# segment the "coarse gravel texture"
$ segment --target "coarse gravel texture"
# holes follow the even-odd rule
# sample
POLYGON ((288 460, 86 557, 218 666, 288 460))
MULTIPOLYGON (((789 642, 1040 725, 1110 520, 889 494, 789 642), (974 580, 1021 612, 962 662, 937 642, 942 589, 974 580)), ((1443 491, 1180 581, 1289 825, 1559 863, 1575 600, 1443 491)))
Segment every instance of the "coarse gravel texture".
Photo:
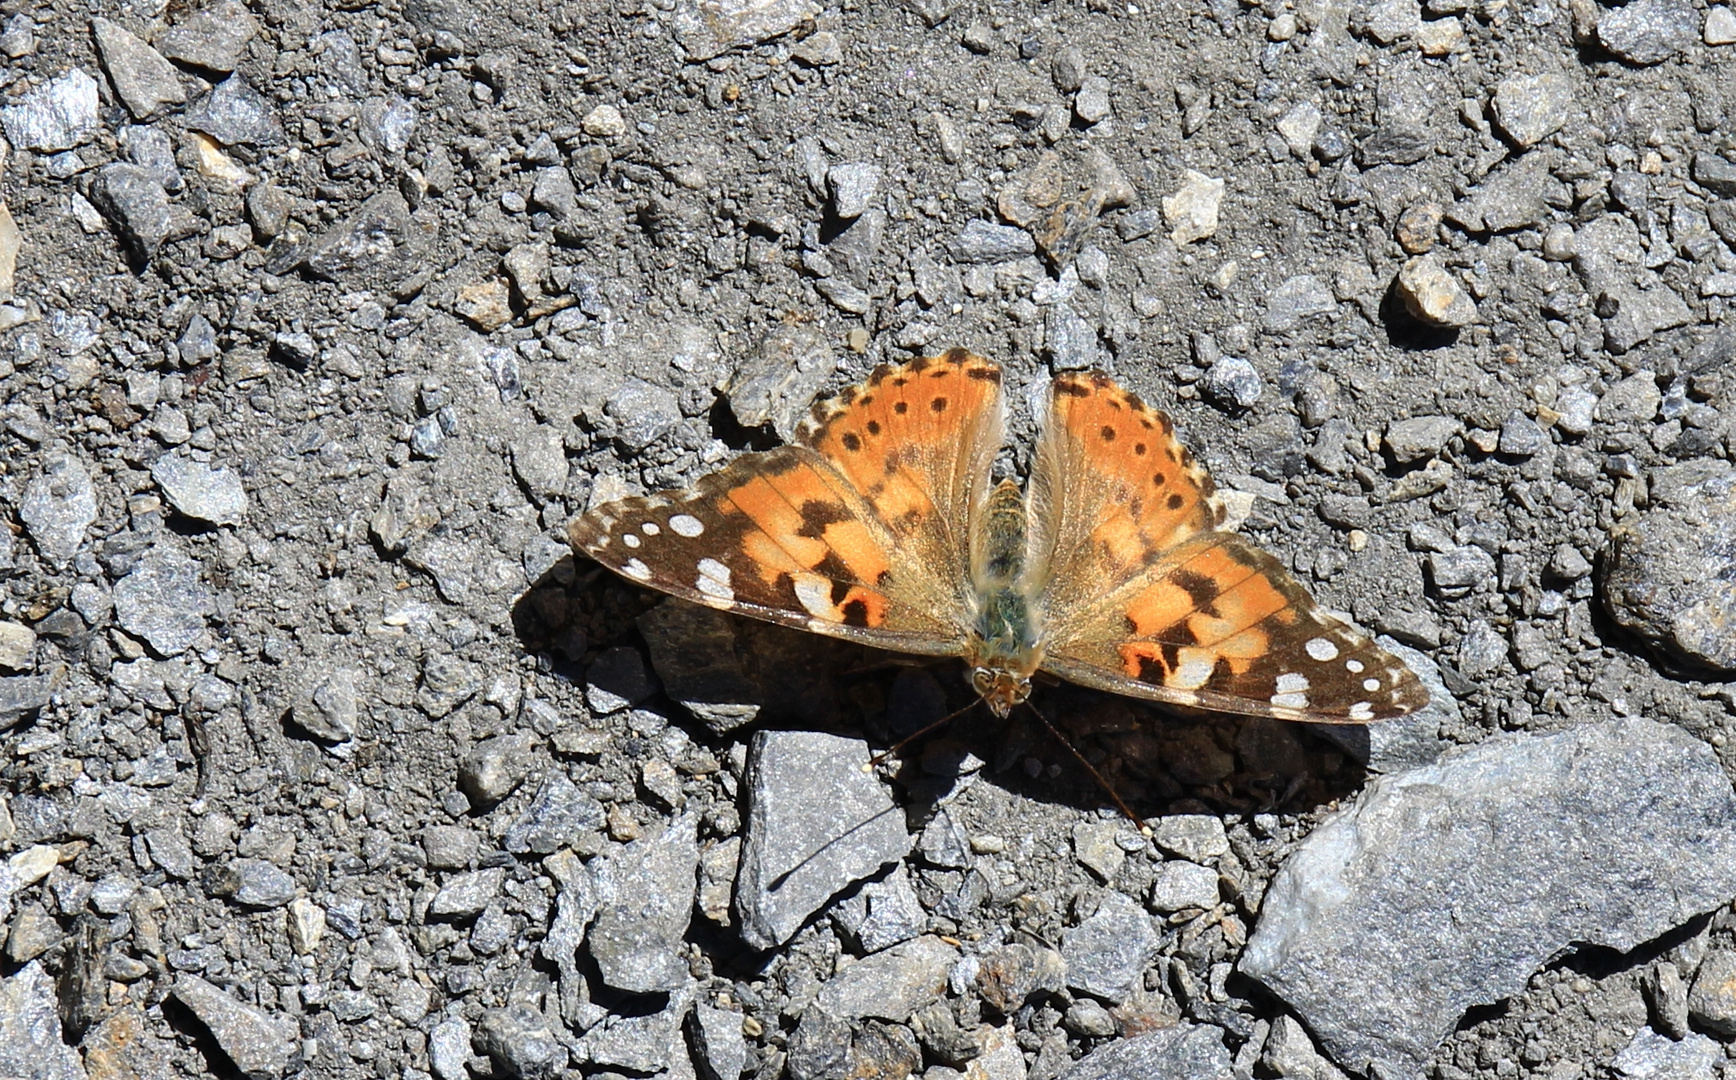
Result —
POLYGON ((1736 888, 1709 854, 1730 850, 1736 556, 1726 514, 1735 459, 1736 17, 1705 0, 1206 0, 1196 3, 753 0, 96 3, 18 0, 0 8, 0 1072, 61 1077, 704 1078, 1412 1078, 1730 1077, 1736 1036, 1736 888), (1067 686, 1041 687, 1035 702, 1151 826, 1142 836, 1040 724, 973 713, 865 773, 871 755, 972 700, 954 664, 917 665, 648 595, 570 555, 565 524, 596 502, 691 481, 741 452, 787 440, 811 403, 886 363, 962 345, 1004 365, 1019 476, 1045 376, 1097 365, 1172 415, 1250 536, 1417 668, 1437 698, 1424 715, 1364 732, 1186 715, 1067 686))

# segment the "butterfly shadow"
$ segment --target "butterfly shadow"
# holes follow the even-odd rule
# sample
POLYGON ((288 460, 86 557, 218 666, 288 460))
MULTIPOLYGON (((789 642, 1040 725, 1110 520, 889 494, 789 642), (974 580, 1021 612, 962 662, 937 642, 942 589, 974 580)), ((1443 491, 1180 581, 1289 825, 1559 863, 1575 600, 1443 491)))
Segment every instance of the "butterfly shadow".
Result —
POLYGON ((629 646, 648 659, 660 692, 642 705, 673 718, 700 742, 723 749, 749 726, 820 730, 858 736, 883 751, 955 711, 960 715, 900 749, 893 773, 917 818, 974 773, 1018 796, 1090 810, 1113 805, 1112 792, 1139 814, 1300 812, 1347 797, 1359 789, 1365 777, 1353 744, 1361 730, 1340 731, 1337 743, 1299 725, 1263 718, 1187 712, 1058 682, 1039 685, 1029 704, 1000 720, 981 707, 959 660, 894 654, 732 615, 633 587, 592 565, 567 558, 542 577, 513 607, 513 626, 525 650, 546 659, 549 671, 582 686, 603 673, 597 657, 618 646, 629 646))

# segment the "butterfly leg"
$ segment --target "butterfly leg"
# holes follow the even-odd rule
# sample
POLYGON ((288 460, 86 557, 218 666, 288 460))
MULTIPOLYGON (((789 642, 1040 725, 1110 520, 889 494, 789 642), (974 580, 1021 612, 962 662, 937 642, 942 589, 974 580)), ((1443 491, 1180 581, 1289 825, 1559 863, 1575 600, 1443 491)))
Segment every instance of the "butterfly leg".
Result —
POLYGON ((1127 805, 1114 788, 1084 756, 1070 740, 1063 735, 1043 713, 1028 702, 1024 702, 1043 724, 1054 738, 1078 761, 1118 808, 1138 829, 1141 835, 1148 838, 1153 835, 1152 829, 1143 822, 1127 805))

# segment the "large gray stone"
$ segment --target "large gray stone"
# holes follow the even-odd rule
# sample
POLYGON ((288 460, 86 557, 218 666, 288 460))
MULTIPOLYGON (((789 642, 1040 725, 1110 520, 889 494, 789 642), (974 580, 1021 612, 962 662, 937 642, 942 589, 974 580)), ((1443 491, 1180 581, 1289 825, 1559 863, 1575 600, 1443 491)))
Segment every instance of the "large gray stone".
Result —
POLYGON ((83 464, 74 457, 57 454, 46 456, 41 472, 27 484, 18 513, 42 557, 50 563, 60 564, 70 561, 84 541, 87 530, 97 517, 97 511, 92 478, 83 464))
POLYGON ((815 1002, 829 1014, 849 1021, 869 1017, 901 1023, 920 1008, 938 999, 945 990, 949 972, 959 957, 958 950, 935 936, 926 935, 891 947, 854 963, 823 985, 815 1002))
POLYGON ((1095 913, 1063 934, 1060 951, 1066 963, 1068 985, 1114 1003, 1120 1003, 1134 991, 1143 972, 1157 953, 1160 943, 1150 915, 1137 903, 1120 892, 1109 890, 1104 893, 1095 913))
POLYGON ((1659 649, 1691 663, 1726 673, 1736 671, 1736 584, 1727 579, 1736 544, 1736 469, 1721 459, 1698 459, 1657 471, 1651 478, 1652 507, 1613 529, 1600 566, 1603 605, 1617 622, 1659 649))
POLYGON ((275 1080, 299 1063, 299 1048, 295 1040, 297 1029, 294 1023, 243 1003, 198 976, 183 973, 174 982, 173 993, 206 1027, 223 1051, 247 1080, 275 1080))
POLYGON ((659 834, 634 841, 614 853, 599 867, 592 867, 601 902, 589 935, 588 947, 604 981, 615 988, 637 993, 668 992, 682 987, 691 978, 682 945, 693 907, 698 859, 695 819, 689 815, 677 820, 659 834))
POLYGON ((177 656, 195 644, 205 632, 206 617, 215 611, 216 600, 201 578, 201 564, 173 547, 160 542, 144 553, 129 573, 116 584, 113 592, 117 622, 128 632, 144 640, 157 653, 165 657, 177 656))
POLYGON ((38 962, 33 961, 13 975, 0 981, 0 1076, 34 1078, 38 1080, 84 1080, 85 1072, 78 1052, 63 1041, 61 1020, 57 1008, 55 983, 38 962))
POLYGON ((1627 718, 1578 728, 1551 736, 1503 735, 1449 755, 1433 765, 1373 780, 1359 803, 1315 830, 1275 876, 1239 968, 1287 1001, 1339 1065, 1359 1073, 1377 1065, 1390 1077, 1415 1077, 1467 1007, 1509 997, 1541 966, 1579 943, 1629 950, 1736 896, 1736 795, 1710 749, 1676 727, 1627 718))
POLYGON ((762 950, 786 942, 808 919, 845 888, 903 857, 912 845, 903 815, 877 778, 862 768, 870 756, 865 742, 816 732, 760 731, 753 739, 746 771, 748 810, 735 901, 744 942, 762 950))
POLYGON ((1058 1080, 1226 1080, 1235 1075, 1232 1059, 1222 1040, 1222 1029, 1209 1025, 1184 1023, 1112 1043, 1080 1059, 1059 1075, 1058 1080))

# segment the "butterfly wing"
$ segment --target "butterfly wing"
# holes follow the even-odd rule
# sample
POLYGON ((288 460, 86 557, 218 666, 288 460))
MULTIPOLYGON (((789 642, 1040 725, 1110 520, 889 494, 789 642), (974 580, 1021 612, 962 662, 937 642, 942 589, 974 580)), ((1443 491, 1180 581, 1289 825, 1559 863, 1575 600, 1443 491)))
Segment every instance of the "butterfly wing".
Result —
POLYGON ((969 524, 987 496, 990 464, 1002 438, 1002 410, 998 369, 981 358, 959 352, 878 369, 866 382, 820 404, 798 432, 798 444, 740 458, 685 490, 623 500, 597 508, 569 526, 573 547, 635 582, 693 601, 773 622, 899 651, 949 656, 961 652, 967 608, 965 593, 969 524))
POLYGON ((1427 703, 1427 693, 1410 670, 1359 632, 1328 615, 1276 559, 1234 534, 1216 531, 1224 516, 1205 471, 1180 444, 1169 419, 1099 374, 1058 377, 1039 446, 1032 486, 1032 565, 1043 575, 1047 633, 1044 669, 1082 685, 1183 706, 1296 720, 1358 723, 1410 713, 1427 703))

